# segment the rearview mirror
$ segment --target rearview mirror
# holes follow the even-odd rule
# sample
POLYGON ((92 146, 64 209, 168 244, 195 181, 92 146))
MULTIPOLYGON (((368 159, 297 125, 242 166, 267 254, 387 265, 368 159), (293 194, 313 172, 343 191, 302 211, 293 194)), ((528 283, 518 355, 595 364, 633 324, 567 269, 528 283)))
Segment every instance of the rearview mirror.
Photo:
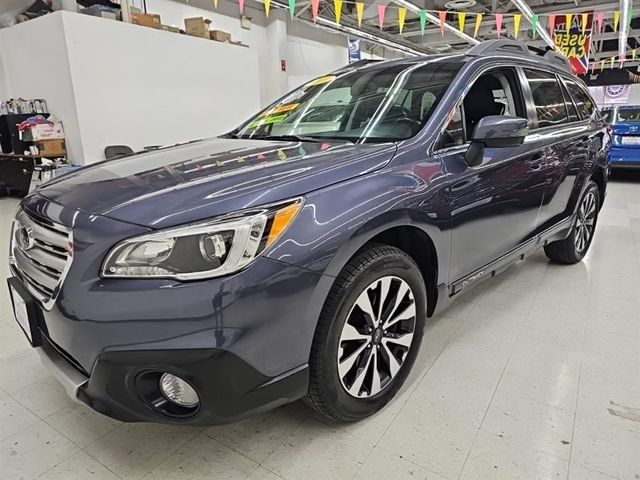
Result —
POLYGON ((479 120, 474 130, 470 146, 465 157, 466 162, 469 166, 474 167, 482 163, 485 148, 499 148, 516 147, 522 145, 528 133, 528 121, 524 118, 500 115, 494 116, 486 116, 479 120))

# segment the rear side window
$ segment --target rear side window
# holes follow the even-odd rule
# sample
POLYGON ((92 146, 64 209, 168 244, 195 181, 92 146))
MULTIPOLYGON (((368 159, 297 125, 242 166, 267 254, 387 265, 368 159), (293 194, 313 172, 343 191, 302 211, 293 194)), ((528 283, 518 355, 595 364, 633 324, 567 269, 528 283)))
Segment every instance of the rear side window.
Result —
POLYGON ((571 80, 566 80, 566 84, 568 89, 576 104, 582 118, 583 119, 587 119, 591 117, 594 113, 595 109, 593 102, 588 94, 575 82, 571 80))
POLYGON ((579 117, 578 111, 574 103, 565 86, 561 84, 562 88, 563 95, 565 99, 566 106, 569 116, 569 122, 576 122, 580 120, 580 115, 579 117))
POLYGON ((524 70, 531 89, 535 107, 539 128, 563 124, 568 122, 568 117, 565 102, 560 85, 556 79, 555 75, 543 72, 530 70, 524 70))

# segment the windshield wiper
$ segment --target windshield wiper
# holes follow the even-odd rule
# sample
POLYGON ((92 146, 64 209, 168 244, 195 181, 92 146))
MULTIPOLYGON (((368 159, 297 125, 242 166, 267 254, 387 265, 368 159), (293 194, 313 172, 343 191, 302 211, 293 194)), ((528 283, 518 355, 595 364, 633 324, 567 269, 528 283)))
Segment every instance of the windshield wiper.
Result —
POLYGON ((285 141, 295 141, 308 142, 321 143, 322 139, 314 137, 300 135, 288 134, 286 135, 270 135, 252 136, 247 138, 258 140, 269 140, 276 141, 280 140, 285 141))

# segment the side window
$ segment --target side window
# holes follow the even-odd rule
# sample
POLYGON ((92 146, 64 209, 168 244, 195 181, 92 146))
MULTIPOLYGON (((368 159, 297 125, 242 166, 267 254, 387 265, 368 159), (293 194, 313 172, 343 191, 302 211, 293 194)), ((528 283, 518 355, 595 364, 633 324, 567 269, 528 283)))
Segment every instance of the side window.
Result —
POLYGON ((578 112, 574 103, 565 86, 561 83, 562 90, 565 101, 566 106, 569 116, 569 122, 576 122, 580 120, 578 112))
POLYGON ((591 118, 594 113, 595 109, 593 102, 590 97, 576 82, 571 80, 567 80, 566 83, 568 89, 576 104, 582 119, 586 119, 591 118))
POLYGON ((538 71, 528 70, 524 70, 531 89, 535 106, 536 114, 538 121, 538 127, 541 128, 567 123, 568 119, 566 107, 561 88, 555 76, 555 75, 538 71))
POLYGON ((497 69, 481 76, 476 80, 466 95, 461 108, 457 109, 445 131, 444 137, 442 141, 442 149, 463 144, 469 141, 478 122, 486 116, 499 115, 506 115, 526 117, 521 94, 515 73, 512 69, 497 69))
POLYGON ((459 106, 455 111, 444 133, 444 137, 442 140, 441 148, 448 148, 462 145, 466 142, 464 128, 462 110, 459 106))

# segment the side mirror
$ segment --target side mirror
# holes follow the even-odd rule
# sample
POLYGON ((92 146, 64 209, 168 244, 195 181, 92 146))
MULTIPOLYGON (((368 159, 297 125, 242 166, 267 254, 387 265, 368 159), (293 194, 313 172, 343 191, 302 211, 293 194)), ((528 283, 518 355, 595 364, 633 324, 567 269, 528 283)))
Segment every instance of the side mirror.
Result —
POLYGON ((482 161, 484 148, 497 148, 516 147, 522 145, 528 133, 528 121, 524 118, 500 115, 488 116, 480 119, 475 128, 473 133, 471 145, 466 156, 468 166, 478 166, 482 161))

